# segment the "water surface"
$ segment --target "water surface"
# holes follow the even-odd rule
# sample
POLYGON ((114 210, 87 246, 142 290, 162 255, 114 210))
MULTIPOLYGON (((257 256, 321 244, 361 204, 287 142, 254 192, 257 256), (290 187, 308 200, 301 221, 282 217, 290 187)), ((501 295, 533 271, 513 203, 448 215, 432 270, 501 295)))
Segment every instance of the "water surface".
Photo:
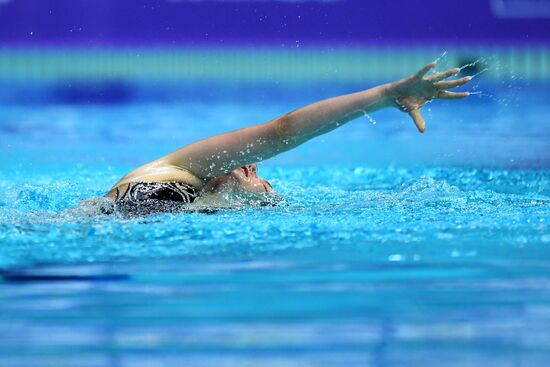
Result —
POLYGON ((78 207, 80 201, 102 195, 127 170, 204 136, 268 119, 323 96, 326 86, 293 98, 245 91, 240 102, 235 96, 205 102, 141 103, 118 105, 7 105, 0 108, 0 266, 3 280, 0 284, 0 360, 1 366, 242 366, 382 366, 395 364, 460 366, 536 366, 550 364, 550 183, 547 106, 540 103, 549 90, 540 85, 507 100, 509 93, 450 104, 429 105, 427 134, 419 136, 406 116, 390 110, 373 115, 377 124, 361 119, 260 166, 260 171, 287 200, 278 207, 225 209, 214 214, 170 213, 139 217, 91 214, 78 207), (244 103, 258 97, 259 103, 244 103))

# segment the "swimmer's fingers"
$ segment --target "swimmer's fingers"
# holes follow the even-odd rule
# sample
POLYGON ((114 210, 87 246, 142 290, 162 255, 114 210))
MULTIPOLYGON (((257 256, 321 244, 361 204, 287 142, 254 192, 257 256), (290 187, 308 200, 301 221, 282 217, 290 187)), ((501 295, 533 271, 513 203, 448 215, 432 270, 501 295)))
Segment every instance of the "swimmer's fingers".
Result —
POLYGON ((460 99, 468 97, 471 94, 468 92, 451 92, 444 90, 443 91, 439 91, 437 98, 442 99, 460 99))
POLYGON ((426 75, 432 68, 436 66, 436 62, 433 62, 428 64, 414 74, 412 76, 413 79, 420 79, 426 75))
POLYGON ((418 109, 413 109, 407 112, 410 115, 414 122, 419 132, 422 133, 425 131, 426 125, 425 121, 420 112, 418 109))
POLYGON ((460 72, 460 68, 454 68, 446 71, 435 73, 426 78, 428 80, 433 82, 437 82, 457 74, 460 72))
POLYGON ((471 76, 467 76, 462 78, 454 80, 450 80, 440 81, 433 84, 436 88, 443 90, 455 88, 463 85, 467 83, 471 80, 471 76))

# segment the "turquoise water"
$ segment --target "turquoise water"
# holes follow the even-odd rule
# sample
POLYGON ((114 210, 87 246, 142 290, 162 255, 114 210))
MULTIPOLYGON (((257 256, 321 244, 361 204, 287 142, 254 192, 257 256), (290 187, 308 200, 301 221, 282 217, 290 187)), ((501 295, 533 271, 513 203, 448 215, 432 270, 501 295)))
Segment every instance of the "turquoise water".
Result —
POLYGON ((206 102, 198 100, 112 105, 8 105, 0 107, 0 269, 0 366, 353 366, 423 365, 459 366, 538 366, 550 364, 550 173, 547 86, 494 90, 487 96, 460 102, 432 104, 426 110, 427 134, 418 135, 410 121, 395 110, 374 114, 375 124, 363 118, 260 166, 260 171, 288 201, 279 207, 225 209, 214 214, 180 213, 131 218, 93 213, 79 202, 102 195, 126 170, 202 137, 268 119, 316 99, 330 95, 330 85, 288 95, 282 85, 277 89, 244 89, 206 102))

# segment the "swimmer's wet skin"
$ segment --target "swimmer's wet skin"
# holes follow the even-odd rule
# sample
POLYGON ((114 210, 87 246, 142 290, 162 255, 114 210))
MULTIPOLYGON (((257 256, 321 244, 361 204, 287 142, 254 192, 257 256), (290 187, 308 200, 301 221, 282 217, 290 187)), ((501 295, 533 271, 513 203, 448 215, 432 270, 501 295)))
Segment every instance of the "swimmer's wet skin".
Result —
POLYGON ((437 63, 432 62, 413 74, 400 80, 355 93, 340 96, 320 101, 291 112, 265 123, 210 137, 183 147, 169 154, 137 168, 122 177, 111 189, 106 196, 117 203, 149 206, 153 202, 175 202, 187 204, 230 192, 240 192, 255 197, 274 193, 272 186, 257 175, 257 163, 294 148, 317 136, 327 133, 352 120, 386 107, 396 107, 409 114, 420 132, 424 132, 427 126, 419 110, 428 102, 435 99, 460 99, 468 96, 469 92, 453 92, 449 90, 466 84, 472 77, 447 80, 461 71, 458 67, 442 72, 427 74, 437 63))

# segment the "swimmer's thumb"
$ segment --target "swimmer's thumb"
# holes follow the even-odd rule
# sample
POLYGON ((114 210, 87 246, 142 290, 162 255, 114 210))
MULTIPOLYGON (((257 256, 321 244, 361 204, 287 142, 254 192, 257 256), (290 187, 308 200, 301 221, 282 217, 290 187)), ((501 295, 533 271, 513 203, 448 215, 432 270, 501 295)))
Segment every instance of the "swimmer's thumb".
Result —
POLYGON ((413 109, 409 111, 408 112, 408 113, 411 117, 420 133, 422 133, 425 131, 426 125, 424 118, 421 115, 419 110, 417 109, 413 109))

